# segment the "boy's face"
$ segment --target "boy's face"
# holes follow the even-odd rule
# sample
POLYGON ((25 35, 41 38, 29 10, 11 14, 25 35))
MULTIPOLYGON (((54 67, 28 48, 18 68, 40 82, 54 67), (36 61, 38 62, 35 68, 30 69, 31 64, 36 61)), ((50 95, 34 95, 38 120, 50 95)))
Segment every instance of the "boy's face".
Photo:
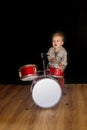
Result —
POLYGON ((61 49, 59 48, 63 45, 64 41, 63 43, 63 38, 60 36, 55 36, 55 38, 54 36, 52 40, 52 44, 55 50, 56 49, 61 49))

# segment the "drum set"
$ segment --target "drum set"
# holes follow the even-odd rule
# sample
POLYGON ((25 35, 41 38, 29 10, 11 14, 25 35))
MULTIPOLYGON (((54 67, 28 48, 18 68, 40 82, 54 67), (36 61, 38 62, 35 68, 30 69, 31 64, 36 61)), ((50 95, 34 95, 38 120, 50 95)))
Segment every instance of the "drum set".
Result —
POLYGON ((24 65, 21 67, 20 67, 18 71, 19 71, 19 76, 21 81, 32 81, 31 88, 30 87, 32 98, 33 100, 36 105, 42 108, 49 108, 53 107, 57 104, 58 104, 61 98, 62 94, 62 90, 61 86, 58 82, 57 78, 62 78, 64 77, 64 73, 61 69, 61 68, 57 66, 53 67, 51 66, 47 66, 47 68, 45 68, 45 59, 43 55, 41 56, 43 60, 43 70, 39 70, 37 65, 35 64, 30 64, 24 65), (44 74, 40 75, 40 73, 41 72, 44 74))

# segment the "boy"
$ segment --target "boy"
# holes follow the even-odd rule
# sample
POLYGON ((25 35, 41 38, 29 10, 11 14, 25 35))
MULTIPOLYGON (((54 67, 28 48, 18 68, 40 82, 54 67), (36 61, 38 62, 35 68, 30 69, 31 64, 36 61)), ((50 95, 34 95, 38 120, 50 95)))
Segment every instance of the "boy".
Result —
MULTIPOLYGON (((64 38, 64 34, 60 32, 56 32, 58 33, 54 33, 52 37, 52 46, 48 51, 47 53, 48 57, 47 55, 48 61, 48 66, 51 66, 55 68, 56 67, 60 67, 63 72, 64 72, 65 69, 67 65, 67 52, 63 46, 65 37, 64 38)), ((63 81, 62 87, 64 83, 64 78, 60 79, 59 77, 59 80, 63 81)))

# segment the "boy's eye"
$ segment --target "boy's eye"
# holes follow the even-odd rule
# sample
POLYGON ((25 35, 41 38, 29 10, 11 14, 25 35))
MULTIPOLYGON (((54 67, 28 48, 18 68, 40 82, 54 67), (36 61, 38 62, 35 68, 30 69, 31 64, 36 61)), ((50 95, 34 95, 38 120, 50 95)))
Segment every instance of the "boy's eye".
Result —
POLYGON ((56 41, 59 42, 59 40, 56 41))
POLYGON ((54 42, 59 42, 59 40, 55 40, 57 41, 51 41, 53 42, 56 43, 54 42))

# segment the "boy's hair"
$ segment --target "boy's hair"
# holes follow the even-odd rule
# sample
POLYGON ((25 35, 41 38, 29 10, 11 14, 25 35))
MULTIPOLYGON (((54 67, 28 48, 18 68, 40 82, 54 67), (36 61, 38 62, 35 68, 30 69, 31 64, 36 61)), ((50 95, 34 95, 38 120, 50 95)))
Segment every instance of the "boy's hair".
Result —
POLYGON ((60 36, 64 39, 62 40, 65 41, 65 36, 63 32, 57 32, 52 35, 52 39, 56 36, 60 36))

